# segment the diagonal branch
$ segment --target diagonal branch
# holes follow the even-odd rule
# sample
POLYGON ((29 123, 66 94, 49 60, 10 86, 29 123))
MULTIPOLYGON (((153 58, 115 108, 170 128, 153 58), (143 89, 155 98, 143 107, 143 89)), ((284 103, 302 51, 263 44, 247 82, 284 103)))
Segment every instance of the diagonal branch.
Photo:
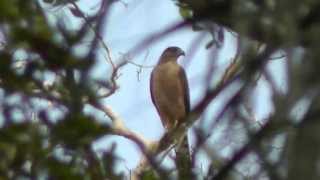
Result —
MULTIPOLYGON (((107 54, 109 62, 114 70, 116 69, 116 67, 112 59, 111 52, 111 51, 105 42, 103 38, 100 34, 99 31, 96 30, 90 22, 90 21, 81 10, 78 5, 74 2, 70 2, 74 7, 76 10, 86 23, 88 23, 88 24, 95 34, 96 39, 101 43, 107 54)), ((104 5, 101 5, 101 7, 102 9, 104 5)), ((111 1, 109 4, 110 7, 110 3, 112 3, 111 1)), ((106 2, 105 0, 104 2, 106 2)))

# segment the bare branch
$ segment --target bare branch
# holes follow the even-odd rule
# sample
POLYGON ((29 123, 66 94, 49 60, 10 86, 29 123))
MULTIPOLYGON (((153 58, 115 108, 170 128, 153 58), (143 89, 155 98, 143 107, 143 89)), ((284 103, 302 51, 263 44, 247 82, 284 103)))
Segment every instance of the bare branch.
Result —
MULTIPOLYGON (((79 7, 75 2, 72 1, 70 2, 79 13, 82 18, 83 18, 85 22, 86 20, 86 23, 88 23, 90 27, 93 31, 95 34, 96 39, 99 40, 99 41, 102 45, 106 52, 108 57, 107 59, 111 65, 113 69, 116 69, 116 67, 112 59, 111 52, 111 51, 105 42, 103 38, 100 34, 99 31, 96 30, 96 28, 94 28, 90 22, 90 21, 84 14, 79 7)), ((103 5, 101 5, 102 7, 100 8, 103 8, 103 5)), ((109 3, 109 5, 108 8, 110 5, 109 3)), ((104 2, 106 2, 105 0, 104 2)), ((110 3, 112 3, 111 1, 110 3)), ((104 8, 106 8, 105 6, 104 8)))

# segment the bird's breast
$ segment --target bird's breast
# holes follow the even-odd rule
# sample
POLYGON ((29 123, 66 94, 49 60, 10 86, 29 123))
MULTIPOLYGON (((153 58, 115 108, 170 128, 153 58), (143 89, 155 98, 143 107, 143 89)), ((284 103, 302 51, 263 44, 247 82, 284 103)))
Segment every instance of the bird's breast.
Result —
POLYGON ((153 89, 156 91, 162 91, 156 94, 156 96, 162 96, 157 99, 164 102, 169 103, 172 105, 183 104, 182 99, 179 98, 182 93, 183 95, 183 88, 181 85, 181 80, 179 77, 179 73, 181 69, 181 68, 177 63, 169 62, 159 66, 155 69, 156 73, 154 75, 154 80, 153 89))
POLYGON ((178 79, 180 67, 178 64, 171 63, 167 63, 162 65, 161 65, 156 69, 157 73, 156 80, 155 82, 158 82, 158 85, 164 86, 168 88, 173 88, 177 86, 178 84, 178 79))
POLYGON ((162 121, 164 125, 168 128, 172 127, 180 120, 185 117, 186 113, 186 103, 185 94, 187 90, 184 85, 185 77, 181 75, 183 70, 181 66, 175 62, 168 62, 157 65, 152 72, 152 78, 151 89, 153 101, 158 111, 162 121))

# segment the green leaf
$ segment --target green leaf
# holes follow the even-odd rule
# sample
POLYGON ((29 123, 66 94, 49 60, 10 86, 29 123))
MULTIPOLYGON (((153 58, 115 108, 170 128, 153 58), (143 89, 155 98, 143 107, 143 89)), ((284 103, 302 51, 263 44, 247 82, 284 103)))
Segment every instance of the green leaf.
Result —
POLYGON ((53 133, 54 141, 60 142, 64 144, 73 148, 78 147, 89 145, 95 140, 104 135, 108 132, 108 127, 107 125, 103 125, 99 123, 93 118, 86 116, 82 114, 79 114, 75 115, 71 115, 60 121, 57 124, 53 129, 53 133))

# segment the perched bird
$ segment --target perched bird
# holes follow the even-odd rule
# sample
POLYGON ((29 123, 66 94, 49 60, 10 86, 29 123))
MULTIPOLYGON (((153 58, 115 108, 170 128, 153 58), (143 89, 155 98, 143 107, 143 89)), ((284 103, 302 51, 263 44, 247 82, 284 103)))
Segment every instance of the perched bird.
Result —
POLYGON ((189 91, 188 84, 185 71, 177 62, 178 57, 185 55, 184 51, 177 47, 168 47, 162 54, 157 65, 155 67, 152 72, 150 82, 150 90, 153 104, 154 104, 161 119, 162 123, 166 129, 166 130, 170 130, 178 125, 183 121, 190 110, 189 91))
MULTIPOLYGON (((184 69, 177 63, 177 59, 181 56, 185 55, 184 51, 178 47, 168 47, 161 55, 157 65, 154 68, 151 75, 150 84, 150 90, 153 104, 156 108, 159 115, 162 123, 166 130, 169 131, 177 127, 182 124, 186 119, 186 117, 190 111, 189 91, 187 78, 184 69)), ((176 153, 177 163, 182 161, 185 167, 187 163, 191 162, 190 160, 186 161, 186 157, 190 159, 189 153, 187 136, 185 136, 181 143, 181 146, 176 149, 176 153)))

